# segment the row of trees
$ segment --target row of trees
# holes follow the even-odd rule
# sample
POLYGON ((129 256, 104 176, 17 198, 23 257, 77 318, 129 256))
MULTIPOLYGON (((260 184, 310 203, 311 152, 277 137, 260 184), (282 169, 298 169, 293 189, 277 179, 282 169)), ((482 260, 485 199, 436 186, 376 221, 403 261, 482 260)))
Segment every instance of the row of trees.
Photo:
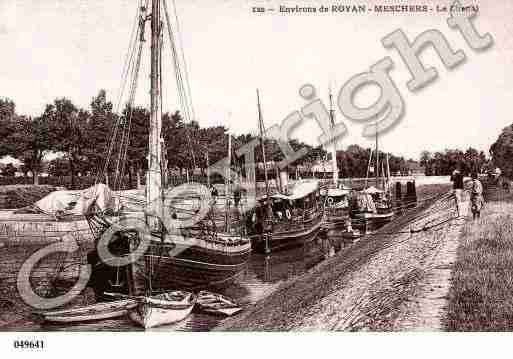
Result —
MULTIPOLYGON (((363 148, 360 146, 355 144, 353 145, 349 145, 345 151, 337 151, 337 163, 340 176, 345 177, 365 177, 367 174, 367 168, 369 164, 369 159, 371 155, 371 148, 363 148)), ((380 151, 379 154, 379 159, 385 167, 385 161, 388 154, 388 161, 390 168, 390 172, 393 174, 397 172, 408 173, 411 163, 416 161, 411 160, 407 160, 403 157, 394 155, 390 153, 384 153, 380 151)), ((375 161, 375 153, 372 153, 373 158, 372 161, 375 161)), ((383 170, 380 168, 379 173, 383 170)))
MULTIPOLYGON (((125 172, 131 184, 134 176, 139 177, 146 169, 146 162, 149 114, 148 110, 141 107, 129 108, 125 107, 120 114, 115 113, 105 91, 101 90, 91 101, 89 108, 85 109, 77 107, 68 98, 60 98, 47 105, 40 116, 31 117, 16 113, 15 103, 8 99, 0 99, 0 156, 10 155, 24 163, 21 169, 24 173, 33 172, 34 182, 37 183, 39 173, 44 170, 55 176, 71 176, 71 187, 74 187, 77 174, 93 175, 101 172, 105 165, 106 159, 114 159, 108 163, 107 171, 112 172, 116 171, 117 165, 115 158, 123 152, 115 146, 108 146, 121 138, 121 128, 130 122, 130 135, 127 149, 125 172), (62 155, 49 163, 45 163, 45 156, 50 153, 58 153, 62 155), (117 133, 113 131, 115 122, 119 124, 117 133)), ((196 122, 185 123, 179 112, 163 114, 163 133, 168 169, 181 173, 185 170, 199 170, 204 174, 208 166, 226 157, 228 145, 228 131, 224 126, 202 127, 196 122)), ((337 160, 341 176, 346 177, 363 177, 366 173, 370 150, 352 144, 344 151, 337 151, 337 160)), ((301 148, 307 148, 307 155, 292 164, 290 170, 299 165, 307 169, 317 160, 326 159, 328 154, 320 147, 314 147, 293 139, 290 144, 295 151, 301 148)), ((242 158, 238 158, 235 153, 236 149, 257 138, 253 133, 232 136, 232 142, 234 165, 243 168, 242 158)), ((265 140, 267 159, 273 161, 280 161, 285 157, 275 141, 265 140)), ((408 162, 404 158, 388 154, 391 171, 407 172, 408 162)), ((255 149, 256 162, 262 162, 262 152, 258 145, 255 149)))
MULTIPOLYGON (((114 112, 112 103, 107 99, 106 91, 102 90, 93 98, 88 109, 77 108, 69 99, 61 98, 46 106, 41 116, 31 117, 16 113, 15 103, 8 99, 0 99, 0 156, 10 155, 23 162, 22 173, 32 172, 36 184, 40 173, 43 169, 56 176, 70 175, 72 188, 77 174, 95 174, 101 172, 107 159, 111 160, 107 167, 108 171, 115 171, 117 166, 116 159, 120 152, 120 147, 110 146, 110 142, 120 144, 121 129, 131 118, 129 144, 127 148, 125 172, 129 177, 138 176, 146 169, 146 159, 148 140, 149 111, 141 107, 129 108, 125 107, 119 115, 114 112), (53 152, 63 155, 47 164, 44 160, 46 155, 53 152), (116 122, 120 124, 116 138, 113 126, 116 122)), ((198 169, 205 173, 206 167, 226 157, 228 145, 228 130, 223 126, 202 128, 196 121, 185 124, 179 112, 163 114, 163 132, 168 169, 179 171, 198 169)), ((306 147, 309 153, 295 164, 303 164, 325 155, 325 151, 294 140, 291 144, 294 149, 306 147)), ((280 161, 284 157, 275 141, 265 141, 268 160, 280 161)), ((251 133, 232 137, 234 162, 241 161, 235 154, 235 149, 256 138, 251 133)), ((256 150, 256 161, 262 161, 261 149, 256 150)), ((12 176, 12 170, 5 173, 12 176)))
POLYGON ((467 175, 473 172, 481 172, 487 169, 490 165, 489 161, 483 151, 479 151, 471 147, 469 147, 465 152, 455 149, 447 149, 442 152, 436 152, 432 153, 428 151, 422 151, 420 158, 420 163, 424 168, 426 175, 450 175, 457 168, 467 175))

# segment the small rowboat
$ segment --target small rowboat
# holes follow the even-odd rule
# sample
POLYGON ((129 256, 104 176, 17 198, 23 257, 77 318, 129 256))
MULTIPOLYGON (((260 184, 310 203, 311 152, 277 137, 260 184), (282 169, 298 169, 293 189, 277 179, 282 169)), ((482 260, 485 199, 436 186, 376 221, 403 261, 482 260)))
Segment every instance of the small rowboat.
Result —
POLYGON ((42 319, 43 321, 53 323, 76 323, 101 320, 116 318, 121 317, 126 315, 130 309, 134 308, 139 304, 135 299, 124 299, 111 302, 98 303, 87 306, 68 309, 40 312, 34 313, 42 319))
POLYGON ((146 329, 168 324, 176 323, 186 318, 191 312, 196 302, 197 298, 195 294, 183 291, 173 291, 157 295, 147 296, 138 298, 138 305, 129 311, 129 317, 136 323, 146 329))
POLYGON ((220 294, 214 293, 207 291, 200 291, 198 295, 197 305, 200 311, 211 314, 230 316, 238 313, 243 310, 239 305, 230 299, 220 294))

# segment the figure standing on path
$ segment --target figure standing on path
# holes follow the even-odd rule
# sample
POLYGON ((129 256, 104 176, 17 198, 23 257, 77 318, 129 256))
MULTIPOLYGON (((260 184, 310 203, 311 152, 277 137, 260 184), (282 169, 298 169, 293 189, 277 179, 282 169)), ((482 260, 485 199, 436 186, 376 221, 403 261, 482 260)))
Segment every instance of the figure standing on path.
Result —
POLYGON ((480 218, 480 213, 484 203, 483 192, 483 187, 481 183, 478 179, 477 173, 473 172, 471 176, 472 179, 470 191, 471 203, 471 208, 473 216, 473 219, 480 218))
POLYGON ((455 169, 451 177, 451 181, 453 182, 453 192, 455 196, 457 211, 458 217, 462 216, 461 210, 461 206, 463 189, 463 176, 461 172, 457 169, 455 169))
POLYGON ((217 200, 218 195, 218 191, 216 187, 212 184, 211 183, 210 192, 213 202, 213 204, 215 204, 217 200))
POLYGON ((237 183, 236 183, 233 190, 234 201, 235 207, 238 207, 242 197, 242 190, 239 184, 237 183))

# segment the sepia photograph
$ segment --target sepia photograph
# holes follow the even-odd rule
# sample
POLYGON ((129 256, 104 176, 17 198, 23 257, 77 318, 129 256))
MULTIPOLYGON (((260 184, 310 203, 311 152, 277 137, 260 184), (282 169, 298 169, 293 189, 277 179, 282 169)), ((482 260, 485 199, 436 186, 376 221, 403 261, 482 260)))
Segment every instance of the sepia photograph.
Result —
POLYGON ((513 316, 513 0, 364 0, 352 3, 305 0, 4 0, 0 1, 0 247, 0 353, 44 353, 59 342, 78 343, 91 333, 90 343, 108 343, 114 332, 125 336, 125 350, 149 340, 162 344, 168 338, 193 338, 182 353, 194 356, 195 332, 210 332, 205 340, 237 341, 238 354, 225 348, 221 353, 238 356, 254 341, 279 340, 285 331, 295 333, 286 347, 305 341, 314 346, 319 333, 337 332, 334 343, 352 342, 356 332, 366 332, 368 344, 420 332, 433 338, 464 332, 463 339, 475 344, 476 332, 513 332, 513 316))

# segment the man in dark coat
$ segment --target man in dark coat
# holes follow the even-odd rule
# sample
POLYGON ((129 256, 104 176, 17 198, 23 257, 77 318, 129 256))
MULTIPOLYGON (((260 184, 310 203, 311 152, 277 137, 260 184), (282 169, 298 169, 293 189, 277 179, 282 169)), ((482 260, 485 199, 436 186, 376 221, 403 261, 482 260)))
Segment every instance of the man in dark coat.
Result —
POLYGON ((461 213, 461 206, 463 190, 464 185, 463 182, 463 176, 459 169, 455 169, 451 177, 451 181, 453 182, 453 192, 455 196, 456 205, 457 209, 458 217, 460 217, 464 214, 461 213))

